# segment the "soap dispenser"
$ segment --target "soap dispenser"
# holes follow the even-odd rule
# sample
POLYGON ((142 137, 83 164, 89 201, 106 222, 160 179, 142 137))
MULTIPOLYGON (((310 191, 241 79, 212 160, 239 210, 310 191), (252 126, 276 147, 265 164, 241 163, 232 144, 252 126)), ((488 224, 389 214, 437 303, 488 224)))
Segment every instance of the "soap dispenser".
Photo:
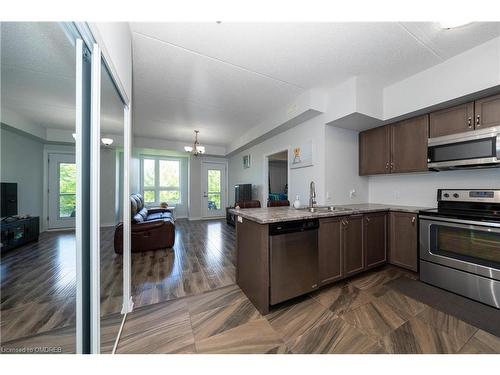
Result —
POLYGON ((299 195, 296 195, 295 200, 293 203, 293 207, 296 209, 300 208, 301 204, 299 197, 299 195))

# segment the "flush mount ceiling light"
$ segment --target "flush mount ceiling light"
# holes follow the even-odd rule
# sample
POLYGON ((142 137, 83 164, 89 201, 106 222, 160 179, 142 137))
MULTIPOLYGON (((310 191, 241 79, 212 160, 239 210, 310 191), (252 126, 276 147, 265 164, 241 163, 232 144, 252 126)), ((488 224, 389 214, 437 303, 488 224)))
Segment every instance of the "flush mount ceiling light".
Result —
POLYGON ((443 21, 439 22, 439 25, 441 29, 449 30, 467 25, 471 23, 470 21, 460 20, 450 20, 446 21, 443 21))
POLYGON ((110 146, 114 141, 113 139, 109 138, 102 138, 101 141, 105 146, 110 146))
POLYGON ((193 145, 194 146, 185 146, 184 149, 185 151, 194 155, 195 156, 197 156, 205 153, 205 147, 200 145, 199 141, 198 140, 198 136, 199 130, 195 130, 195 139, 193 145))

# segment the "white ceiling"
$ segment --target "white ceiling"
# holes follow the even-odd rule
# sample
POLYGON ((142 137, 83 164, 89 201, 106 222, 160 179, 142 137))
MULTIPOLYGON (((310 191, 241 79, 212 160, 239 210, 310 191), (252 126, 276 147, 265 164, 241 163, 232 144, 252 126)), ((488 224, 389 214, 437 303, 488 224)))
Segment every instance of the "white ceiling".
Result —
MULTIPOLYGON (((1 22, 1 102, 2 110, 8 110, 30 124, 46 128, 72 130, 75 128, 75 49, 58 23, 50 22, 19 22, 9 23, 1 22)), ((123 106, 105 69, 103 71, 101 102, 101 126, 103 132, 118 134, 123 133, 123 106)), ((7 124, 15 127, 17 124, 7 124)))
POLYGON ((438 23, 421 23, 159 23, 132 23, 134 53, 134 133, 146 137, 159 137, 177 141, 192 141, 193 129, 200 129, 200 143, 226 145, 307 90, 313 88, 331 87, 353 76, 366 76, 385 86, 437 64, 459 53, 500 35, 500 23, 477 23, 453 30, 440 30, 438 23))
MULTIPOLYGON (((440 29, 435 23, 158 23, 132 23, 134 50, 134 131, 136 135, 186 142, 192 142, 194 128, 200 130, 201 144, 227 145, 311 88, 331 87, 353 76, 367 76, 384 86, 416 73, 499 35, 500 23, 478 23, 448 31, 440 29)), ((1 23, 2 108, 16 113, 27 121, 47 128, 74 129, 74 84, 75 60, 74 49, 57 23, 21 23, 1 23)), ((109 77, 103 69, 102 100, 102 128, 105 133, 122 133, 122 105, 109 77)))

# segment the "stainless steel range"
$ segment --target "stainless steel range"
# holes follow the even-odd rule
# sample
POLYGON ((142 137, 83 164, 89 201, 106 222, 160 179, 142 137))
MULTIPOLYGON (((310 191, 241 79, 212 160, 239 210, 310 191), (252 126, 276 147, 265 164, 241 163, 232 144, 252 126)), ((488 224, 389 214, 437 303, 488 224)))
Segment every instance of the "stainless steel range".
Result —
POLYGON ((420 229, 419 242, 420 252, 420 279, 425 282, 498 308, 500 308, 500 189, 471 190, 459 189, 450 190, 440 189, 438 193, 438 209, 420 211, 419 217, 420 229))

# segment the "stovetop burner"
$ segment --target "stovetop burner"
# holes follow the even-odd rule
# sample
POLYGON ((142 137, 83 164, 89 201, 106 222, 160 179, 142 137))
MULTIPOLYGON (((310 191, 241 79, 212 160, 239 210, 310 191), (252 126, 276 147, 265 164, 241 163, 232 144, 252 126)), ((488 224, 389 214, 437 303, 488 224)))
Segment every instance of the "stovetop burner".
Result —
POLYGON ((437 216, 467 220, 494 222, 500 222, 500 189, 469 190, 465 189, 438 189, 438 209, 420 210, 421 215, 437 216))

